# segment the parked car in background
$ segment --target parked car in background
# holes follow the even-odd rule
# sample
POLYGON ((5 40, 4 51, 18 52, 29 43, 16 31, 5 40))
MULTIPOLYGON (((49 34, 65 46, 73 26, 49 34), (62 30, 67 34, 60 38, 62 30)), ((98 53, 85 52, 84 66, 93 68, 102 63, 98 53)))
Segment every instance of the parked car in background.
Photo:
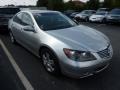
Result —
POLYGON ((72 18, 76 17, 74 16, 80 12, 73 12, 70 16, 70 18, 74 19, 72 18))
POLYGON ((99 12, 109 12, 111 10, 108 8, 100 8, 96 11, 99 12))
POLYGON ((81 21, 81 20, 85 21, 89 21, 89 17, 95 13, 97 11, 93 10, 84 10, 78 14, 75 15, 76 22, 77 21, 81 21))
POLYGON ((90 15, 89 21, 92 22, 98 22, 105 23, 106 21, 106 17, 108 13, 109 12, 104 11, 100 11, 98 12, 97 12, 91 16, 90 15))
POLYGON ((67 10, 62 13, 70 18, 72 13, 77 12, 74 10, 67 10))
POLYGON ((120 23, 120 8, 116 8, 116 9, 111 10, 107 17, 106 16, 106 21, 109 23, 120 23))
POLYGON ((9 21, 9 25, 11 41, 13 43, 17 42, 26 48, 37 56, 40 57, 46 70, 50 73, 55 74, 55 75, 60 73, 60 72, 71 77, 78 78, 86 77, 94 74, 100 72, 106 68, 111 60, 113 53, 111 44, 107 36, 100 32, 96 30, 86 26, 82 25, 78 25, 70 19, 61 13, 57 11, 39 10, 31 10, 27 11, 22 11, 18 13, 9 21))
POLYGON ((7 27, 9 19, 13 17, 13 15, 14 15, 20 11, 20 8, 14 7, 0 7, 0 27, 5 27, 3 28, 7 27))

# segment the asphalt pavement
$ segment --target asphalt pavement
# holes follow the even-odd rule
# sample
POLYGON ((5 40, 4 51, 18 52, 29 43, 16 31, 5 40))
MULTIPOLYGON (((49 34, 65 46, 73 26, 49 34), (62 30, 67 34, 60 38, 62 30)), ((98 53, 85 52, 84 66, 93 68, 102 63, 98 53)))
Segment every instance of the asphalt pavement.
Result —
MULTIPOLYGON (((83 22, 85 23, 79 23, 93 28, 94 28, 102 32, 108 36, 109 37, 113 47, 114 53, 112 60, 109 67, 105 70, 96 75, 81 79, 77 79, 69 78, 63 75, 56 76, 50 75, 50 74, 46 72, 41 63, 41 60, 28 51, 23 47, 20 45, 14 45, 10 42, 10 38, 8 34, 0 34, 0 38, 7 48, 10 53, 14 58, 14 59, 26 77, 35 90, 120 90, 120 47, 119 49, 120 43, 120 26, 118 25, 109 25, 103 24, 89 23, 83 22)), ((13 85, 18 87, 12 89, 6 89, 9 90, 17 90, 19 89, 15 89, 19 87, 22 90, 24 90, 23 85, 22 87, 21 82, 11 65, 9 61, 9 59, 5 59, 4 64, 1 65, 5 67, 6 67, 6 62, 8 62, 7 65, 9 65, 11 67, 13 72, 10 72, 10 70, 0 68, 1 69, 6 72, 6 77, 8 77, 11 74, 13 78, 10 78, 10 80, 5 80, 5 81, 9 81, 13 82, 13 85), (18 82, 17 86, 13 81, 15 81, 13 80, 18 81, 18 82), (8 75, 7 73, 10 73, 10 74, 8 75)), ((5 83, 4 85, 9 86, 11 86, 10 88, 13 86, 9 85, 9 83, 5 83)), ((5 54, 4 51, 3 52, 1 48, 0 51, 0 52, 5 54)), ((1 81, 0 82, 4 82, 4 79, 1 81)), ((1 55, 2 57, 4 56, 5 58, 5 55, 1 55)), ((3 84, 1 83, 0 83, 0 86, 3 84)), ((2 90, 1 87, 0 87, 0 90, 2 90)), ((0 77, 1 79, 1 74, 0 77)), ((3 90, 5 90, 4 88, 3 90)))
POLYGON ((0 90, 25 90, 25 89, 18 77, 16 73, 11 65, 11 64, 8 59, 8 58, 5 53, 0 44, 0 90))

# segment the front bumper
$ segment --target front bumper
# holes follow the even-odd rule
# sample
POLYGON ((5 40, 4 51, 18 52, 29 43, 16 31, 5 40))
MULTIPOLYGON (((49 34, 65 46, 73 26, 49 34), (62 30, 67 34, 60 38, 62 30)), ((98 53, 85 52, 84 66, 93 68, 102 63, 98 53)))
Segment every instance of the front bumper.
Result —
POLYGON ((105 69, 109 64, 110 62, 110 58, 109 60, 105 60, 101 62, 97 62, 93 61, 89 62, 79 63, 75 65, 70 64, 72 65, 64 65, 62 69, 63 74, 64 74, 70 77, 77 78, 81 78, 93 75, 94 74, 98 73, 105 69))
POLYGON ((89 20, 89 21, 94 22, 102 22, 103 18, 98 18, 100 19, 96 18, 92 18, 90 19, 89 20))
POLYGON ((113 53, 112 47, 110 47, 110 56, 106 58, 101 58, 97 53, 93 53, 93 55, 98 59, 96 60, 81 62, 79 62, 71 60, 66 58, 64 61, 60 62, 61 68, 62 73, 70 77, 77 78, 81 78, 93 75, 93 74, 98 73, 102 71, 106 68, 107 68, 107 67, 109 64, 111 60, 113 53))

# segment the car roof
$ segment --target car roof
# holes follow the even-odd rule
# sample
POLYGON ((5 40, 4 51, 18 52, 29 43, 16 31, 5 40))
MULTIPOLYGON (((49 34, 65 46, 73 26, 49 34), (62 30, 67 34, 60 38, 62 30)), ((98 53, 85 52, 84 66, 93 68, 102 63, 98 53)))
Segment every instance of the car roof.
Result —
POLYGON ((85 11, 96 11, 94 10, 82 10, 85 11))
POLYGON ((7 7, 3 6, 5 7, 0 7, 0 9, 5 8, 9 8, 7 9, 11 8, 9 9, 14 8, 12 9, 16 8, 20 8, 18 7, 7 7))
POLYGON ((53 12, 51 13, 58 12, 58 11, 46 10, 25 10, 21 12, 29 12, 33 14, 38 13, 48 13, 53 12))

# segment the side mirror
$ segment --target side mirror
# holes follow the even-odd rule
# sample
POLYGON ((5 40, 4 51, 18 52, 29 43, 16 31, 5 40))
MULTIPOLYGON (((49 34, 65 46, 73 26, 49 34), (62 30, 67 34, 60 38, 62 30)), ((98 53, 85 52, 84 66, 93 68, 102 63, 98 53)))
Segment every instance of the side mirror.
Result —
POLYGON ((26 25, 28 26, 24 26, 23 29, 24 31, 35 32, 34 26, 26 25))

